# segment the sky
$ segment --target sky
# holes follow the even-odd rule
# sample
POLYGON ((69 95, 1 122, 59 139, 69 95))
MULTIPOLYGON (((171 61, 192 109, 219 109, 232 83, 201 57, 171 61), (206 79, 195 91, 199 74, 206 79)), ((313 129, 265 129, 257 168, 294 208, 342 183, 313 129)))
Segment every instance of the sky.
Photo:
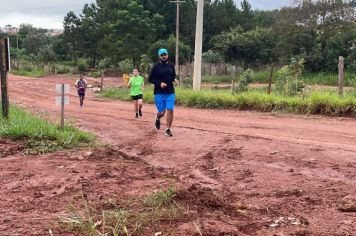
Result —
MULTIPOLYGON (((3 27, 8 24, 17 27, 22 23, 32 24, 32 26, 50 29, 62 29, 64 16, 71 10, 78 14, 80 13, 85 3, 92 3, 96 0, 9 0, 0 0, 1 5, 0 12, 0 27, 3 27)), ((289 5, 292 0, 249 0, 250 3, 253 9, 275 9, 289 5)), ((241 0, 235 0, 239 8, 241 0)))

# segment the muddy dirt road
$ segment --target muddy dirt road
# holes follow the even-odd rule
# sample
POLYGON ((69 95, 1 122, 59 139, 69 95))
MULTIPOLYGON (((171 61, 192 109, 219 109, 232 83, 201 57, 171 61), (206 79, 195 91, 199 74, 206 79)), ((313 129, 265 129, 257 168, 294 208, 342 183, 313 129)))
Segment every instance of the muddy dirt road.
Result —
MULTIPOLYGON (((157 131, 153 128, 154 106, 145 104, 143 110, 143 118, 135 119, 131 103, 97 98, 89 91, 85 101, 84 109, 80 109, 72 85, 70 100, 65 112, 67 120, 82 129, 95 133, 106 143, 111 144, 114 149, 136 159, 143 160, 145 166, 131 166, 127 172, 137 177, 137 169, 141 169, 143 178, 134 178, 127 182, 115 179, 105 181, 107 195, 118 195, 124 185, 126 194, 138 195, 170 185, 164 177, 153 180, 145 177, 148 170, 154 169, 171 173, 175 178, 175 184, 180 188, 190 189, 195 186, 211 190, 233 205, 238 205, 244 210, 244 214, 238 217, 207 207, 197 212, 195 220, 202 229, 203 235, 356 235, 356 213, 351 206, 356 205, 356 120, 347 118, 308 117, 279 114, 269 114, 250 112, 207 110, 200 110, 180 107, 176 108, 173 132, 174 136, 170 138, 163 136, 163 130, 157 131)), ((60 172, 59 166, 70 166, 92 182, 96 192, 100 192, 99 186, 103 183, 98 172, 105 170, 113 175, 121 175, 112 169, 115 164, 119 165, 120 161, 96 160, 72 160, 73 153, 45 155, 43 158, 35 156, 24 158, 19 154, 6 158, 0 159, 1 187, 0 200, 0 215, 11 214, 0 220, 0 233, 16 233, 43 232, 49 227, 31 219, 34 211, 38 215, 44 214, 46 219, 54 219, 57 214, 65 210, 64 203, 70 199, 78 188, 75 184, 78 180, 76 175, 71 176, 60 172), (35 193, 41 191, 41 186, 58 188, 57 194, 35 193), (46 213, 40 213, 41 207, 51 209, 46 213), (15 183, 16 176, 20 177, 21 187, 15 183), (39 209, 32 206, 40 201, 39 209), (29 224, 32 231, 28 231, 29 224), (28 206, 17 209, 23 205, 28 206)), ((9 77, 10 100, 44 116, 53 121, 59 121, 59 107, 54 105, 54 85, 61 82, 73 84, 75 80, 57 76, 37 79, 14 76, 9 77)), ((197 235, 193 224, 185 223, 175 223, 175 230, 166 235, 197 235)), ((112 85, 120 82, 112 79, 112 85)))

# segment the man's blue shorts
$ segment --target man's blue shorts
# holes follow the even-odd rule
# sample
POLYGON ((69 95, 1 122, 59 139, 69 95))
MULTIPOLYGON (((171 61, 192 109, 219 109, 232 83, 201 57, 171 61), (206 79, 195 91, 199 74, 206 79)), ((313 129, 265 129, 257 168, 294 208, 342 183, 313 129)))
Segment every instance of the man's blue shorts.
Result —
POLYGON ((158 112, 162 112, 166 110, 172 110, 174 109, 175 99, 175 94, 156 94, 154 97, 155 102, 158 112))

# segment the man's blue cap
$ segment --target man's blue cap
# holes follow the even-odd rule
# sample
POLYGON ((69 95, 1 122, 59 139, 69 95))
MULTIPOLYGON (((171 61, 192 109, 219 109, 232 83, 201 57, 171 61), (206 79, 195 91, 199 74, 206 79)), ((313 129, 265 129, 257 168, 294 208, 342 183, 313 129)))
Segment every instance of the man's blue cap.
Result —
POLYGON ((163 48, 162 48, 158 50, 158 56, 161 56, 163 54, 167 54, 168 56, 168 52, 167 49, 163 48))

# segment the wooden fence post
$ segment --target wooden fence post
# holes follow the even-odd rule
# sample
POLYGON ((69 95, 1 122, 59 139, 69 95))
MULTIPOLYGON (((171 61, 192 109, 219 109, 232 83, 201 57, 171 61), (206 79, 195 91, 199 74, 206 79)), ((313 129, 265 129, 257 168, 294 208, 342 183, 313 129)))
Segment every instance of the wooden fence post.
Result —
POLYGON ((102 69, 101 73, 101 77, 100 88, 100 92, 103 92, 103 88, 104 78, 104 72, 102 69))
POLYGON ((8 96, 7 79, 7 71, 9 70, 10 64, 9 66, 8 56, 9 56, 7 51, 8 49, 8 39, 4 38, 0 38, 0 71, 1 89, 1 93, 2 109, 3 117, 7 119, 9 114, 9 100, 8 96))
POLYGON ((235 86, 233 78, 231 81, 231 94, 234 94, 235 90, 235 86))
POLYGON ((339 91, 339 95, 342 96, 343 96, 344 79, 344 59, 341 55, 339 58, 338 71, 338 77, 339 91))
POLYGON ((268 94, 272 93, 271 92, 272 81, 274 69, 274 65, 272 65, 270 69, 270 73, 268 83, 268 94))

